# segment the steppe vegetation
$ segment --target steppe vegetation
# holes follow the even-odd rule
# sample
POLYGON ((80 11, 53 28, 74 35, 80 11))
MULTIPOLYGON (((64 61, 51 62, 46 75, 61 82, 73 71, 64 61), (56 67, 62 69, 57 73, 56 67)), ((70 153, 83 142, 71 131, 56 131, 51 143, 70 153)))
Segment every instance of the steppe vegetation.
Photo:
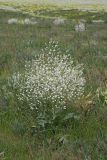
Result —
POLYGON ((37 9, 32 13, 27 8, 27 12, 15 12, 0 10, 0 160, 81 160, 107 160, 107 78, 107 13, 103 11, 97 12, 86 11, 86 12, 75 9, 71 10, 61 10, 61 8, 52 9, 48 10, 41 7, 41 9, 37 9), (75 30, 75 26, 81 24, 85 24, 85 30, 75 30), (29 23, 23 23, 27 19, 37 22, 33 25, 29 23), (18 19, 18 23, 7 23, 11 19, 18 19))

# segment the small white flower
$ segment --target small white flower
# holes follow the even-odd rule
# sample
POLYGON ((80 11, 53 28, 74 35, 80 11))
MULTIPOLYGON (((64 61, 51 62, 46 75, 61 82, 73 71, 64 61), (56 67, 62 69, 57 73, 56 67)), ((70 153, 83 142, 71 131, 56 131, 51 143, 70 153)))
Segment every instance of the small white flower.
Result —
POLYGON ((27 18, 24 20, 24 24, 30 25, 28 24, 30 24, 30 20, 31 19, 27 18))
POLYGON ((61 25, 65 23, 65 19, 59 17, 53 21, 53 24, 56 25, 61 25))
POLYGON ((17 24, 18 23, 18 19, 14 18, 12 18, 8 20, 8 24, 17 24))
POLYGON ((98 19, 100 20, 94 20, 91 22, 96 23, 104 23, 104 20, 98 19))
POLYGON ((22 18, 21 20, 19 19, 13 18, 8 20, 8 24, 20 24, 25 25, 23 24, 28 25, 33 25, 37 24, 37 21, 36 21, 32 19, 26 18, 23 20, 22 18))
POLYGON ((24 21, 24 24, 29 25, 33 25, 37 24, 37 21, 29 19, 30 18, 26 18, 24 21))
POLYGON ((86 30, 86 28, 85 23, 80 22, 76 25, 75 26, 75 31, 78 32, 82 32, 86 30))

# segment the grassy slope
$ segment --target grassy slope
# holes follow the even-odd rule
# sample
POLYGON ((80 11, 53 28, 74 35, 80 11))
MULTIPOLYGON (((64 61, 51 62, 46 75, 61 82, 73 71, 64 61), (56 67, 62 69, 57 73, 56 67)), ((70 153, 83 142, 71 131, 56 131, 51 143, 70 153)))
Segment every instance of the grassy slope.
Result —
POLYGON ((60 1, 53 0, 55 1, 45 0, 46 1, 42 0, 41 1, 35 0, 18 0, 20 1, 14 0, 4 0, 6 1, 0 0, 0 7, 1 5, 5 6, 5 5, 17 7, 21 9, 21 10, 24 9, 29 10, 29 5, 31 9, 32 7, 32 11, 37 7, 34 7, 35 4, 35 6, 39 5, 40 6, 36 8, 42 8, 42 9, 46 8, 51 9, 49 8, 53 8, 53 6, 55 6, 54 9, 57 7, 59 8, 63 8, 63 9, 67 8, 71 9, 72 8, 76 8, 85 10, 89 9, 87 10, 107 10, 107 2, 104 0, 103 1, 97 0, 92 1, 92 0, 85 1, 77 0, 78 1, 73 0, 72 2, 68 0, 60 1))
MULTIPOLYGON (((38 24, 35 26, 11 25, 6 24, 9 18, 16 17, 23 18, 28 15, 21 15, 23 14, 0 11, 0 63, 1 67, 0 74, 0 80, 1 86, 3 86, 7 77, 15 70, 20 69, 22 70, 24 65, 24 61, 32 59, 37 52, 43 47, 45 42, 49 41, 50 37, 60 42, 63 48, 66 48, 70 50, 73 57, 81 63, 84 63, 86 70, 86 74, 88 85, 88 90, 93 91, 100 85, 100 86, 104 87, 107 77, 107 66, 106 61, 107 45, 107 24, 87 24, 87 31, 83 33, 77 34, 72 28, 72 24, 70 18, 65 25, 61 26, 54 26, 51 20, 38 19, 38 24)), ((72 154, 69 148, 66 149, 62 148, 62 152, 59 150, 56 152, 50 148, 50 153, 46 150, 41 149, 39 152, 34 151, 31 147, 30 141, 26 141, 24 137, 17 136, 12 133, 12 123, 14 122, 15 118, 13 110, 15 104, 12 100, 7 103, 3 103, 3 95, 0 102, 1 107, 0 112, 0 121, 1 119, 0 128, 0 152, 4 151, 6 160, 28 160, 32 159, 35 160, 43 159, 50 160, 52 159, 56 160, 59 155, 61 160, 62 160, 62 156, 69 160, 72 154), (2 109, 2 107, 8 107, 12 109, 2 109), (64 156, 63 153, 63 149, 64 151, 64 156)), ((86 143, 87 152, 91 152, 92 156, 92 160, 96 159, 103 157, 102 160, 106 160, 105 153, 105 149, 104 147, 105 143, 103 140, 106 134, 106 120, 105 116, 106 108, 103 106, 97 106, 96 112, 93 112, 89 117, 85 119, 83 125, 74 129, 70 128, 68 132, 71 136, 70 138, 72 142, 77 141, 81 141, 86 143), (99 153, 96 148, 98 147, 100 148, 99 153)), ((76 157, 73 156, 72 160, 77 158, 81 159, 82 153, 78 153, 76 157)), ((60 11, 58 14, 59 15, 63 14, 60 11)), ((85 146, 85 144, 82 145, 85 146)))

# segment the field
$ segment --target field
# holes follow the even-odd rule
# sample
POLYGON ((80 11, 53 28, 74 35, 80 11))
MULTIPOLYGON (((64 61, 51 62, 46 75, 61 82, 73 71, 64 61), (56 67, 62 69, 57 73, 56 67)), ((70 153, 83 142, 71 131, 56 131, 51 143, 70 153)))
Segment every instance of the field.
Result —
POLYGON ((107 160, 107 84, 107 13, 103 11, 95 12, 89 12, 79 11, 75 9, 71 10, 64 10, 57 8, 53 10, 49 10, 41 8, 38 14, 38 9, 34 10, 33 15, 28 13, 31 8, 27 8, 27 12, 15 12, 0 10, 0 160, 74 160, 107 160), (46 116, 48 116, 48 120, 43 117, 37 122, 34 114, 29 112, 28 106, 27 102, 22 103, 17 100, 17 89, 14 89, 14 82, 12 82, 12 87, 8 86, 8 80, 13 74, 18 72, 23 74, 25 68, 25 64, 33 61, 38 54, 41 54, 41 49, 45 48, 45 44, 49 43, 50 39, 56 42, 58 42, 62 52, 70 55, 75 63, 83 64, 83 73, 86 81, 84 93, 79 100, 75 99, 69 104, 67 109, 57 113, 53 120, 51 117, 50 110, 48 113, 48 108, 52 107, 52 103, 48 101, 45 105, 46 109, 46 116), (85 21, 86 27, 86 31, 78 32, 75 30, 75 26, 80 20, 85 21), (27 18, 32 19, 38 23, 34 25, 28 24, 23 24, 22 21, 27 18), (61 17, 65 19, 64 23, 56 25, 53 21, 57 17, 61 17), (8 20, 12 18, 20 19, 20 23, 16 24, 9 24, 8 20))
POLYGON ((32 13, 36 10, 45 9, 51 10, 49 9, 56 9, 56 7, 62 9, 71 9, 88 10, 99 10, 99 11, 103 10, 107 11, 107 1, 105 0, 87 0, 89 1, 83 0, 71 0, 73 1, 67 0, 38 0, 40 1, 36 0, 17 0, 19 1, 15 0, 0 0, 0 8, 2 8, 6 7, 6 9, 9 9, 13 7, 13 8, 17 8, 22 11, 27 11, 32 13))

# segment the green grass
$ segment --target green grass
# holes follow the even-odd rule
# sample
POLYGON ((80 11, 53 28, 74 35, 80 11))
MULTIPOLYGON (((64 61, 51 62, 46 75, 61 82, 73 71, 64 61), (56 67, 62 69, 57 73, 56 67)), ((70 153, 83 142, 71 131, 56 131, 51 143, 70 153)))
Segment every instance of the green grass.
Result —
MULTIPOLYGON (((53 17, 60 16, 60 15, 67 18, 67 20, 64 25, 55 26, 52 19, 37 18, 38 24, 33 26, 27 26, 19 24, 15 25, 8 25, 7 20, 14 17, 22 19, 29 16, 24 14, 4 11, 0 10, 0 84, 1 88, 0 103, 0 153, 4 151, 4 156, 0 154, 0 160, 6 159, 7 160, 56 160, 86 160, 86 157, 89 157, 93 160, 106 160, 106 156, 107 130, 106 124, 107 120, 106 115, 107 110, 106 105, 105 106, 101 100, 100 102, 94 97, 97 87, 105 88, 107 81, 107 23, 87 23, 87 30, 82 33, 76 33, 73 28, 72 19, 80 19, 84 18, 88 21, 94 16, 95 19, 104 19, 106 22, 106 13, 92 13, 78 12, 77 10, 67 11, 60 11, 62 10, 45 12, 45 16, 53 17), (47 131, 47 135, 41 136, 41 133, 38 132, 37 138, 30 135, 32 134, 25 133, 23 136, 18 133, 15 133, 13 129, 13 125, 16 120, 18 120, 17 113, 15 112, 15 108, 17 105, 15 99, 10 96, 8 100, 4 92, 6 83, 8 78, 13 72, 18 70, 23 71, 24 67, 25 61, 32 60, 40 51, 48 41, 51 39, 59 41, 59 42, 63 50, 67 49, 71 54, 74 60, 84 64, 85 71, 85 75, 87 82, 86 94, 91 92, 94 102, 89 110, 85 109, 82 111, 78 105, 76 111, 81 114, 81 121, 74 123, 70 122, 63 127, 60 126, 55 135, 51 135, 47 131)), ((85 107, 85 102, 82 102, 83 107, 85 107)))

